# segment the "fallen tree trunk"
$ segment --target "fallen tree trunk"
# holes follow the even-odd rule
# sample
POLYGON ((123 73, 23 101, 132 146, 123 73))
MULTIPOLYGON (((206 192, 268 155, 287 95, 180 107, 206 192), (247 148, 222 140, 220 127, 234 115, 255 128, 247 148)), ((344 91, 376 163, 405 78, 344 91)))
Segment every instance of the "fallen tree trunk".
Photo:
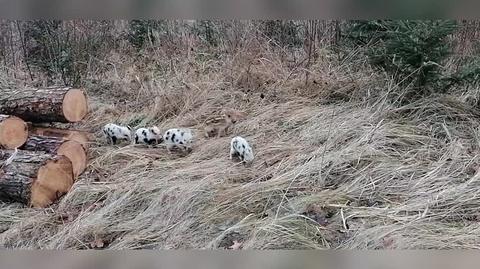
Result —
POLYGON ((28 88, 20 90, 16 89, 1 89, 0 102, 0 113, 19 117, 26 121, 37 122, 77 122, 81 120, 86 116, 88 108, 87 103, 87 98, 83 90, 77 89, 73 89, 69 87, 50 87, 46 88, 28 88))
POLYGON ((55 155, 62 155, 67 157, 72 162, 74 177, 75 179, 81 174, 85 171, 87 164, 87 155, 85 150, 83 146, 79 143, 75 141, 71 140, 66 140, 62 138, 42 136, 36 135, 31 135, 28 139, 26 143, 21 147, 22 150, 35 151, 41 151, 49 153, 55 155))
POLYGON ((20 150, 17 152, 10 150, 8 151, 4 150, 0 152, 0 200, 5 201, 14 201, 23 203, 33 207, 45 207, 53 203, 60 197, 69 191, 73 183, 73 174, 72 163, 67 157, 38 152, 32 152, 20 150))
POLYGON ((7 149, 13 149, 17 148, 21 146, 26 142, 28 135, 28 129, 27 124, 23 120, 19 118, 14 116, 0 115, 0 146, 7 149))
POLYGON ((87 132, 75 130, 70 130, 51 128, 41 127, 37 127, 30 125, 29 128, 30 133, 35 135, 52 137, 61 138, 67 140, 75 141, 79 143, 83 146, 85 150, 88 150, 88 143, 91 139, 93 135, 87 132))

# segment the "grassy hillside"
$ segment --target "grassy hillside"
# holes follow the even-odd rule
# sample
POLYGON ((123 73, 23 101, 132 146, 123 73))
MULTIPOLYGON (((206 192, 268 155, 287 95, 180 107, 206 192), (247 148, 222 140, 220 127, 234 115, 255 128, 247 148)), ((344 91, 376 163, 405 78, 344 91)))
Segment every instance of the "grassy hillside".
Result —
MULTIPOLYGON (((226 248, 238 241, 247 249, 301 249, 478 248, 479 242, 480 176, 479 172, 480 110, 470 101, 478 98, 479 90, 475 85, 458 87, 448 94, 435 94, 407 104, 400 104, 396 98, 404 89, 388 75, 372 68, 358 50, 339 57, 339 53, 327 48, 316 48, 316 54, 306 66, 304 49, 287 51, 253 39, 250 43, 235 51, 196 47, 192 50, 179 49, 174 51, 162 47, 137 53, 111 50, 83 81, 90 99, 91 112, 85 122, 74 126, 95 132, 97 139, 92 142, 91 159, 87 171, 59 203, 45 210, 28 209, 16 204, 0 204, 0 246, 11 248, 84 249, 97 245, 112 249, 161 249, 226 248), (192 154, 168 154, 164 147, 150 148, 129 145, 108 146, 102 136, 101 129, 109 121, 133 126, 158 125, 161 130, 176 127, 191 127, 197 135, 192 154), (238 123, 227 137, 206 140, 202 135, 202 121, 221 112, 221 108, 234 108, 247 113, 247 119, 238 123), (248 168, 228 159, 230 138, 242 135, 251 142, 256 156, 253 166, 248 168)), ((4 73, 0 82, 1 86, 24 82, 4 73)))

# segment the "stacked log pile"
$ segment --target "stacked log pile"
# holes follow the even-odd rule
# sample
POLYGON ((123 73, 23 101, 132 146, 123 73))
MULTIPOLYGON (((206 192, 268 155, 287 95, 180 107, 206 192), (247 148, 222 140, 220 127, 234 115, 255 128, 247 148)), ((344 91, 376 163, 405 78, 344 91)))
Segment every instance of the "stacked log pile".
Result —
POLYGON ((80 122, 88 113, 88 102, 84 90, 67 87, 49 87, 47 88, 6 89, 1 89, 0 100, 0 202, 20 202, 33 207, 45 207, 52 204, 69 191, 74 182, 85 170, 88 162, 88 142, 90 138, 89 133, 82 131, 35 126, 40 123, 73 123, 80 122))

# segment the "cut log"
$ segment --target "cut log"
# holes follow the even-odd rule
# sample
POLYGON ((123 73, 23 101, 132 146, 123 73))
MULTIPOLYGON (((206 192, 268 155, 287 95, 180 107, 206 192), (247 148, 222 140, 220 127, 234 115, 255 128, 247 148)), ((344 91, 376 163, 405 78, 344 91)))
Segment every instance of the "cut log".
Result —
POLYGON ((85 150, 80 143, 72 140, 66 140, 62 138, 42 136, 36 135, 31 135, 21 149, 31 151, 41 151, 49 153, 55 155, 62 155, 67 157, 72 162, 74 177, 75 179, 81 174, 85 171, 87 164, 87 155, 85 150))
POLYGON ((62 122, 66 123, 73 122, 77 122, 81 120, 86 116, 88 109, 87 102, 87 98, 83 90, 79 89, 73 89, 69 87, 49 87, 47 88, 40 88, 12 89, 1 89, 0 102, 0 114, 5 114, 19 117, 26 121, 37 122, 62 122))
POLYGON ((71 160, 64 156, 55 156, 51 154, 39 152, 32 152, 20 150, 16 153, 11 150, 2 150, 0 153, 0 200, 7 202, 12 201, 20 202, 30 206, 39 208, 48 206, 54 202, 60 197, 69 191, 73 183, 73 172, 71 160), (8 158, 12 159, 7 162, 8 158))
POLYGON ((91 140, 92 134, 82 131, 74 130, 70 130, 51 128, 41 127, 37 127, 30 125, 29 128, 30 133, 36 135, 52 137, 61 138, 68 140, 75 141, 79 143, 83 146, 85 150, 88 150, 88 142, 91 140))
POLYGON ((0 115, 0 145, 4 148, 9 149, 13 149, 17 148, 21 146, 26 142, 28 135, 28 129, 27 124, 23 120, 19 118, 14 116, 0 115))

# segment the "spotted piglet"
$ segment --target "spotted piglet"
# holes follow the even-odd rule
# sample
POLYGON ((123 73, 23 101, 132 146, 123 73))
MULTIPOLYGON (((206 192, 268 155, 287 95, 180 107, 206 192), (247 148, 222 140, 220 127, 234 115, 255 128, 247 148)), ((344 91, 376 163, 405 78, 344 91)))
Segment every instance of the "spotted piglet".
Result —
POLYGON ((162 142, 163 140, 162 134, 160 132, 159 128, 155 126, 147 128, 140 128, 136 130, 135 135, 135 144, 148 144, 146 145, 158 144, 162 142))
POLYGON ((191 130, 189 129, 185 129, 173 128, 175 129, 170 129, 165 132, 163 136, 163 140, 166 145, 167 149, 169 152, 175 147, 180 148, 184 151, 186 151, 190 152, 192 149, 193 138, 193 134, 191 130))
POLYGON ((247 141, 243 138, 239 136, 235 136, 231 141, 230 146, 230 159, 233 159, 234 154, 235 155, 239 157, 241 161, 245 164, 250 164, 253 162, 254 156, 253 151, 251 147, 247 141))
POLYGON ((103 132, 108 143, 115 145, 119 141, 123 140, 131 142, 132 138, 132 128, 129 126, 122 126, 111 123, 104 125, 103 132))

